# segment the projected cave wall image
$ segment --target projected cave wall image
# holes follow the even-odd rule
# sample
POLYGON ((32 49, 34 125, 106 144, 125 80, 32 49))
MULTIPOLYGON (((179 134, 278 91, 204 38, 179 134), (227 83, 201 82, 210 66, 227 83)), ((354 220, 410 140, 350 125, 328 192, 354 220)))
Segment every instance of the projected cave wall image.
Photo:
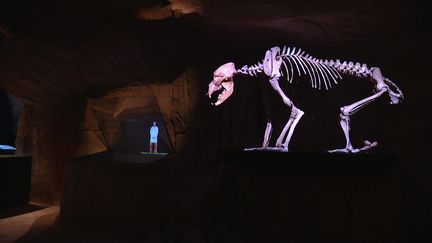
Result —
POLYGON ((129 151, 129 144, 133 145, 133 151, 139 151, 142 153, 152 153, 149 148, 149 143, 158 143, 158 150, 153 152, 156 153, 166 154, 172 151, 170 143, 163 120, 158 116, 151 116, 144 119, 135 119, 125 120, 121 122, 121 126, 123 131, 127 134, 125 137, 120 137, 116 145, 114 145, 114 150, 124 151, 125 152, 129 151), (154 142, 150 139, 151 135, 151 128, 153 127, 153 123, 156 123, 156 125, 159 129, 159 134, 157 134, 158 138, 153 140, 154 142))
POLYGON ((172 143, 168 135, 166 123, 163 117, 156 97, 151 95, 145 95, 145 92, 134 90, 139 96, 131 96, 127 92, 115 94, 88 100, 88 108, 87 119, 93 119, 93 129, 88 131, 86 138, 90 144, 92 139, 97 139, 100 147, 96 153, 86 155, 85 151, 81 151, 82 156, 92 157, 96 159, 104 154, 116 161, 137 162, 148 163, 159 159, 168 154, 173 152, 172 143), (157 134, 153 134, 154 138, 150 139, 152 133, 151 128, 154 122, 157 127, 157 134), (150 147, 150 143, 154 143, 155 148, 150 147))
POLYGON ((428 24, 428 10, 422 1, 396 1, 378 0, 371 3, 359 0, 309 1, 246 0, 90 1, 79 0, 51 1, 39 2, 6 1, 0 8, 0 67, 1 143, 17 149, 0 156, 2 197, 13 203, 1 204, 0 213, 0 239, 4 234, 8 242, 134 242, 428 242, 431 235, 427 226, 431 215, 431 166, 429 152, 432 147, 429 70, 427 56, 430 51, 431 34, 428 24), (21 219, 28 220, 25 228, 14 228, 21 219))

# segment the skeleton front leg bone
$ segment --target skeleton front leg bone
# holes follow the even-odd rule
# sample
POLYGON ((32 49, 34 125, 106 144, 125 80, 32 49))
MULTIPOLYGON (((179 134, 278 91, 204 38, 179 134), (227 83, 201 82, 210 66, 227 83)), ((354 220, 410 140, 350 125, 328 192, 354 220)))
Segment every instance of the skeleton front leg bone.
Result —
POLYGON ((273 88, 281 97, 284 103, 289 107, 291 107, 291 112, 290 117, 277 140, 275 149, 283 151, 288 151, 288 146, 295 128, 301 117, 303 116, 304 112, 296 107, 294 105, 292 102, 285 94, 281 89, 278 81, 279 77, 276 76, 270 80, 270 83, 273 88), (286 137, 286 135, 288 131, 288 135, 286 137), (285 141, 282 140, 285 138, 285 141))
POLYGON ((299 120, 303 115, 305 113, 293 105, 293 103, 286 95, 282 90, 279 85, 279 79, 282 75, 281 76, 280 69, 283 61, 280 55, 280 48, 274 47, 267 51, 265 57, 263 61, 263 68, 266 75, 271 76, 269 81, 272 87, 279 95, 287 106, 291 108, 291 112, 290 117, 283 129, 277 140, 275 150, 288 151, 288 146, 295 128, 299 120))
POLYGON ((291 100, 286 95, 282 90, 279 85, 279 77, 275 76, 269 81, 274 90, 277 92, 287 106, 291 108, 291 112, 290 117, 279 136, 276 143, 276 147, 268 147, 269 141, 271 136, 272 126, 270 122, 267 123, 266 130, 264 135, 263 148, 249 148, 245 149, 246 151, 257 150, 274 150, 288 152, 289 144, 294 131, 297 124, 301 118, 304 114, 304 112, 295 106, 291 100))
POLYGON ((263 141, 262 148, 265 149, 268 147, 271 136, 272 130, 272 124, 271 122, 267 122, 266 127, 266 128, 263 141))
MULTIPOLYGON (((368 97, 358 101, 350 105, 341 107, 340 119, 341 117, 340 123, 345 137, 346 143, 345 148, 339 149, 331 150, 328 152, 356 153, 362 151, 368 150, 376 146, 377 142, 372 143, 368 141, 364 141, 364 147, 357 149, 353 148, 350 139, 350 116, 351 116, 364 107, 374 101, 385 93, 390 91, 388 85, 384 81, 385 78, 383 77, 379 68, 373 68, 371 76, 372 80, 376 82, 376 88, 377 92, 374 94, 368 97)), ((391 94, 389 93, 389 94, 391 98, 391 94)))
MULTIPOLYGON (((304 114, 304 112, 296 107, 294 106, 292 106, 291 114, 286 126, 289 126, 288 134, 283 145, 284 151, 288 151, 288 146, 292 136, 295 128, 297 125, 297 124, 301 118, 304 114)), ((276 144, 277 146, 279 145, 277 144, 276 144)))
POLYGON ((287 106, 291 108, 291 112, 290 117, 283 129, 277 140, 275 147, 268 147, 269 142, 272 128, 272 124, 268 122, 264 136, 263 147, 261 148, 249 148, 244 150, 258 150, 262 149, 269 150, 288 151, 288 146, 295 128, 301 117, 303 116, 304 112, 294 106, 292 101, 286 95, 282 90, 279 85, 279 78, 282 76, 280 72, 280 68, 283 61, 280 55, 281 53, 279 47, 274 47, 267 51, 263 61, 263 69, 265 74, 270 77, 269 81, 272 87, 279 95, 287 106))

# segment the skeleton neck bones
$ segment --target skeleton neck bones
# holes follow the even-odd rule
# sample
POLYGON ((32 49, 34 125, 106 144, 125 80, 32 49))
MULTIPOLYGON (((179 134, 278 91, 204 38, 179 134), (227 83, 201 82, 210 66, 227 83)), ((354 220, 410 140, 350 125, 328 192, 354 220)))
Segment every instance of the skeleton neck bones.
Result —
MULTIPOLYGON (((295 75, 301 76, 307 74, 311 87, 320 90, 324 88, 327 90, 338 84, 338 80, 342 79, 341 73, 362 78, 368 78, 374 83, 375 91, 373 95, 347 106, 341 107, 341 124, 346 140, 346 148, 334 150, 330 152, 357 152, 369 149, 377 144, 365 140, 365 147, 358 149, 353 149, 349 136, 349 128, 350 116, 385 93, 389 95, 391 104, 396 104, 403 100, 403 94, 399 87, 390 80, 382 76, 380 69, 376 67, 368 68, 366 64, 355 63, 337 60, 324 60, 315 58, 306 53, 299 48, 292 48, 284 46, 282 50, 278 47, 274 47, 267 51, 263 61, 251 66, 246 65, 239 69, 235 69, 235 63, 227 63, 218 68, 214 73, 214 77, 212 81, 209 85, 208 96, 210 97, 215 91, 221 91, 214 105, 218 105, 224 102, 233 93, 234 87, 233 77, 237 74, 242 74, 252 76, 256 76, 260 73, 264 73, 269 79, 270 84, 279 95, 287 106, 291 107, 291 116, 279 137, 277 141, 275 149, 284 151, 288 151, 288 145, 295 127, 298 122, 304 113, 298 108, 294 106, 292 102, 281 89, 278 82, 281 77, 286 76, 286 80, 291 84, 295 75)), ((267 123, 262 149, 268 149, 268 141, 271 133, 272 127, 271 123, 267 123)))

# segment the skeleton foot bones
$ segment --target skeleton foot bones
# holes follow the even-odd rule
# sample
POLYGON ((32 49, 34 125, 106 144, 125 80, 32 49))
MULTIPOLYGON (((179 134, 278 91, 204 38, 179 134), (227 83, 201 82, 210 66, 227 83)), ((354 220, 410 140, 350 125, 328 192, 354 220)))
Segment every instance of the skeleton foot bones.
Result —
POLYGON ((250 148, 244 150, 260 150, 283 151, 287 153, 294 130, 304 113, 301 109, 295 106, 292 101, 282 90, 279 85, 279 79, 284 76, 288 82, 292 84, 294 75, 307 75, 312 88, 319 89, 325 88, 327 90, 338 84, 338 80, 342 79, 341 73, 353 76, 370 79, 374 85, 375 89, 373 94, 352 104, 340 108, 340 124, 345 137, 346 143, 345 148, 331 150, 328 152, 351 153, 356 153, 369 150, 377 146, 377 142, 364 141, 364 146, 360 148, 353 148, 350 139, 350 117, 358 111, 384 94, 389 96, 391 104, 397 104, 404 99, 403 93, 396 84, 383 76, 380 69, 376 67, 368 68, 366 64, 355 63, 336 60, 325 60, 314 58, 300 49, 292 48, 284 46, 282 50, 278 47, 274 47, 267 51, 263 61, 251 66, 244 65, 241 69, 236 69, 234 63, 230 62, 219 67, 213 74, 213 79, 209 85, 208 93, 209 99, 216 91, 218 95, 217 100, 213 105, 217 106, 221 104, 232 95, 234 88, 234 82, 233 77, 238 74, 253 76, 263 73, 269 77, 269 82, 271 86, 277 93, 282 100, 291 110, 290 117, 279 136, 275 147, 268 147, 271 136, 272 128, 272 124, 268 122, 265 129, 263 144, 262 148, 250 148))

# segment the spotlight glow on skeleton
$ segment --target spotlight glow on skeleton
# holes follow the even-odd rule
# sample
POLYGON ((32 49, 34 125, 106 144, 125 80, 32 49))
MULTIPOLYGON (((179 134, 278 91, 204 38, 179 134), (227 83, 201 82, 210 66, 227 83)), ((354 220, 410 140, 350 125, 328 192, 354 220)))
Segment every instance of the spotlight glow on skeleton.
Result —
POLYGON ((258 148, 249 148, 244 150, 274 150, 288 152, 289 144, 293 133, 297 124, 305 113, 298 107, 294 106, 293 102, 282 90, 279 85, 279 79, 285 75, 286 81, 293 85, 293 79, 295 75, 300 76, 307 75, 309 79, 309 83, 311 87, 319 90, 323 89, 327 90, 338 84, 338 80, 342 79, 341 73, 361 78, 369 78, 374 85, 374 93, 371 95, 351 104, 340 108, 340 123, 345 137, 346 143, 345 148, 330 150, 328 152, 356 153, 369 150, 377 146, 377 142, 364 141, 363 147, 359 148, 354 148, 351 143, 350 138, 350 117, 355 113, 384 94, 389 96, 391 104, 397 104, 404 99, 403 93, 396 84, 382 75, 380 68, 376 67, 369 67, 365 64, 335 60, 324 60, 315 58, 306 53, 299 48, 292 48, 284 46, 282 50, 278 47, 273 47, 266 52, 263 61, 251 66, 244 65, 241 69, 236 69, 233 62, 226 63, 218 68, 213 74, 213 79, 209 84, 208 93, 209 99, 214 92, 220 92, 214 105, 219 105, 226 101, 233 93, 234 89, 234 76, 238 74, 248 75, 253 77, 263 72, 268 77, 271 87, 277 92, 279 96, 286 105, 291 108, 291 112, 290 117, 279 136, 274 147, 268 147, 272 129, 271 121, 267 123, 262 147, 258 148))

